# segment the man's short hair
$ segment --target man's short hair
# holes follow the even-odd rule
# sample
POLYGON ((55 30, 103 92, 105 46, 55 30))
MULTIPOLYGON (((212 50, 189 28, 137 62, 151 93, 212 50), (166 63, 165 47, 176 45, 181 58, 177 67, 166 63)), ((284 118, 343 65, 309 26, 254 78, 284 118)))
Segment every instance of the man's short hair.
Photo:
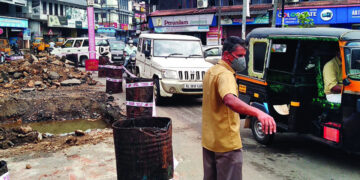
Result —
POLYGON ((223 47, 223 52, 227 51, 230 52, 230 53, 235 51, 236 47, 240 45, 241 46, 245 48, 246 44, 245 40, 244 40, 237 36, 232 36, 228 37, 224 42, 223 47))

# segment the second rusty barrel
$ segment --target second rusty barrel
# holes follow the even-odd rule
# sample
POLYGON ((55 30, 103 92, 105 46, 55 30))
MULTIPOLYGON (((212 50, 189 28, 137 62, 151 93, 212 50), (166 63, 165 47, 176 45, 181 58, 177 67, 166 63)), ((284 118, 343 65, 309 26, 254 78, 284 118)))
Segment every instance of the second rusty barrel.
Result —
POLYGON ((173 176, 174 165, 173 164, 172 137, 172 126, 170 118, 158 117, 144 117, 142 118, 129 119, 121 121, 117 121, 112 125, 113 129, 114 142, 116 159, 117 174, 118 180, 146 179, 149 180, 164 180, 171 179, 173 176))
POLYGON ((107 65, 110 63, 109 58, 108 56, 100 56, 99 59, 98 73, 98 77, 101 78, 106 77, 107 65))
POLYGON ((121 93, 123 92, 122 85, 122 66, 107 65, 106 68, 106 93, 113 93, 111 94, 121 93))
POLYGON ((152 116, 153 108, 153 80, 151 79, 139 78, 126 78, 126 103, 127 117, 129 118, 133 118, 145 116, 151 117, 152 116))

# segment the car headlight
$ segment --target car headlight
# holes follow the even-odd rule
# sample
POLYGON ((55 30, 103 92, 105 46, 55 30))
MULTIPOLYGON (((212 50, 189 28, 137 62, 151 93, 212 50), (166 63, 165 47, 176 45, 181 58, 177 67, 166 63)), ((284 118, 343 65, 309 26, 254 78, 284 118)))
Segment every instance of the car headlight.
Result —
POLYGON ((178 79, 178 76, 177 71, 173 70, 162 70, 162 77, 168 79, 178 79))

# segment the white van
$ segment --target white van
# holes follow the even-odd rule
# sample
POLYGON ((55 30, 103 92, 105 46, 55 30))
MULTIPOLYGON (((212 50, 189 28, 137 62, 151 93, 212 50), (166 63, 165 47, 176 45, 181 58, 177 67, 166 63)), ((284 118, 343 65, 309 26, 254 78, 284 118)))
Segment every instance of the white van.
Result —
POLYGON ((143 78, 150 78, 154 79, 154 93, 157 102, 161 101, 163 97, 171 97, 175 94, 200 95, 202 94, 202 81, 206 71, 213 65, 205 61, 203 53, 200 39, 195 37, 184 35, 160 34, 140 34, 136 58, 136 74, 143 78))
MULTIPOLYGON (((62 58, 74 54, 76 54, 76 56, 69 59, 70 60, 80 63, 80 65, 85 66, 85 60, 89 58, 89 41, 87 37, 81 37, 77 38, 70 38, 66 40, 64 44, 60 47, 55 48, 49 53, 55 55, 56 55, 62 58)), ((100 53, 100 47, 104 47, 104 49, 110 49, 110 45, 107 39, 105 38, 97 38, 95 39, 96 45, 96 59, 99 59, 100 53)), ((109 58, 111 61, 111 53, 106 54, 109 58)))

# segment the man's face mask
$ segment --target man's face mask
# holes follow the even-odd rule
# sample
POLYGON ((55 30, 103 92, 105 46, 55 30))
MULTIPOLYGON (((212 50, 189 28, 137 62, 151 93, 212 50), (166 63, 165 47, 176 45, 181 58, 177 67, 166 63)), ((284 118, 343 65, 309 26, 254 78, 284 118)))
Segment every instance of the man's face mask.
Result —
POLYGON ((133 47, 133 44, 130 44, 130 47, 133 47))
POLYGON ((243 47, 238 46, 234 52, 230 53, 230 54, 233 58, 233 60, 231 62, 231 66, 236 72, 240 72, 246 69, 246 61, 245 57, 246 51, 243 47))

